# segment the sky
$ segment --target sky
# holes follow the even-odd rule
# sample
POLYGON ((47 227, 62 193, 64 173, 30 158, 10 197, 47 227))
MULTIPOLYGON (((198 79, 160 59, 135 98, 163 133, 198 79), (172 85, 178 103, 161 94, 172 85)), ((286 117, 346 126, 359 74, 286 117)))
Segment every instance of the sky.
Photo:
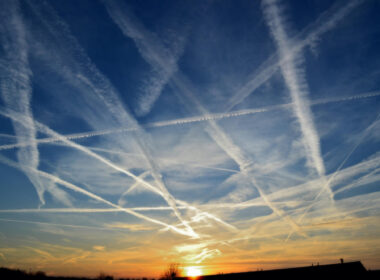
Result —
POLYGON ((179 263, 183 268, 192 266, 207 274, 323 264, 359 260, 369 269, 380 269, 380 34, 380 1, 370 0, 333 1, 317 0, 293 1, 278 0, 170 1, 57 0, 49 1, 0 0, 0 266, 44 271, 52 275, 94 276, 102 272, 117 276, 158 277, 169 263, 179 263))

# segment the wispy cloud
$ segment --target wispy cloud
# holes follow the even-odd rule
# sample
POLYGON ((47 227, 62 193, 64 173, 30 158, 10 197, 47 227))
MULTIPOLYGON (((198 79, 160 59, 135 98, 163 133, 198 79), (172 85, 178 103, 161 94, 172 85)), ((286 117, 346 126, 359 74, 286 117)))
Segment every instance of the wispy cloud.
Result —
MULTIPOLYGON (((341 1, 331 6, 331 8, 319 16, 317 20, 310 24, 297 34, 296 38, 291 38, 292 44, 288 46, 290 52, 295 56, 301 53, 305 47, 310 46, 315 48, 317 42, 323 34, 331 30, 354 9, 364 2, 363 0, 358 0, 347 3, 341 1)), ((286 61, 287 57, 277 57, 277 54, 274 54, 264 61, 252 75, 248 82, 241 87, 230 99, 226 106, 225 111, 229 111, 232 109, 250 95, 272 77, 281 66, 286 61)))
POLYGON ((192 254, 194 253, 185 256, 184 258, 187 262, 199 264, 203 262, 205 260, 209 258, 213 258, 219 255, 221 255, 221 251, 217 249, 211 249, 205 248, 198 254, 192 254))
MULTIPOLYGON (((80 193, 114 208, 122 210, 124 212, 132 215, 147 221, 163 226, 168 229, 172 230, 175 232, 188 236, 195 237, 193 233, 176 227, 157 220, 136 212, 127 208, 123 208, 99 196, 77 186, 73 184, 61 179, 58 177, 48 173, 38 170, 33 169, 29 167, 25 167, 30 171, 35 173, 56 183, 66 188, 76 192, 80 193)), ((0 155, 0 161, 3 163, 8 165, 12 167, 21 169, 18 164, 0 155)))
MULTIPOLYGON (((174 213, 187 229, 187 230, 192 231, 178 210, 175 199, 168 191, 157 163, 154 159, 154 150, 149 140, 149 136, 133 117, 120 100, 117 91, 109 81, 95 66, 87 56, 76 40, 70 33, 69 29, 66 24, 62 21, 51 7, 45 3, 44 5, 32 4, 34 12, 39 15, 47 13, 49 17, 42 17, 45 25, 53 34, 60 33, 65 39, 62 43, 67 45, 67 49, 76 55, 70 55, 70 62, 75 57, 79 57, 78 61, 74 61, 72 68, 72 72, 63 71, 58 68, 54 69, 65 77, 88 98, 94 98, 88 95, 88 90, 82 87, 88 87, 102 103, 110 114, 113 120, 117 121, 118 126, 129 127, 135 130, 134 135, 135 143, 144 157, 148 168, 151 170, 157 188, 153 187, 148 183, 142 184, 151 190, 156 189, 156 193, 163 197, 172 208, 174 213), (77 84, 80 80, 80 85, 77 84)), ((88 122, 95 126, 99 125, 97 120, 84 115, 88 122)), ((122 146, 126 146, 123 138, 117 140, 122 146)), ((132 173, 127 171, 126 175, 130 176, 132 173)), ((134 175, 130 178, 138 178, 134 175)), ((108 165, 113 168, 112 165, 108 165)), ((142 180, 137 180, 143 182, 142 180)))
POLYGON ((138 99, 137 107, 134 109, 138 115, 145 115, 149 113, 155 102, 159 97, 162 91, 174 73, 178 70, 177 61, 182 54, 184 49, 185 37, 181 34, 176 34, 171 40, 170 49, 169 49, 161 45, 159 49, 155 49, 158 53, 153 55, 153 53, 150 49, 159 38, 155 33, 145 31, 143 26, 139 22, 125 2, 111 0, 113 1, 104 1, 104 5, 105 5, 109 14, 113 20, 120 28, 124 35, 133 39, 137 47, 144 58, 152 67, 151 74, 144 83, 141 94, 138 99), (165 65, 165 68, 158 67, 158 65, 165 65))
MULTIPOLYGON (((43 11, 48 13, 53 20, 48 22, 46 19, 44 24, 55 34, 59 31, 63 33, 68 45, 68 49, 79 55, 80 59, 87 66, 87 70, 82 70, 80 65, 77 74, 73 78, 71 73, 62 73, 68 76, 70 82, 74 81, 78 79, 86 86, 90 88, 103 103, 108 111, 110 112, 112 117, 120 125, 136 128, 135 138, 140 146, 140 149, 147 158, 147 163, 151 165, 151 169, 153 163, 150 156, 150 146, 147 142, 147 137, 134 118, 129 113, 122 104, 115 89, 105 76, 102 75, 91 61, 86 55, 74 37, 70 33, 65 23, 58 17, 53 9, 46 4, 42 5, 32 4, 33 8, 36 13, 40 15, 43 11)), ((181 216, 171 195, 169 195, 165 186, 160 181, 157 186, 162 189, 159 193, 169 204, 178 218, 186 225, 181 216)), ((131 172, 127 171, 126 175, 136 178, 131 172)), ((110 167, 114 168, 115 166, 111 164, 110 167)), ((94 154, 96 158, 101 158, 94 154)), ((78 67, 74 64, 73 68, 78 67)), ((92 123, 94 120, 89 119, 92 123)), ((188 230, 192 231, 189 227, 188 230)))
MULTIPOLYGON (((0 221, 16 223, 24 223, 45 226, 64 227, 76 229, 93 230, 112 230, 109 228, 102 227, 86 226, 82 225, 62 224, 46 222, 31 221, 27 220, 13 219, 6 219, 0 218, 0 221)), ((29 209, 28 212, 33 212, 30 210, 36 210, 34 209, 29 209)))
MULTIPOLYGON (((166 191, 163 185, 161 185, 161 189, 159 189, 130 172, 105 158, 93 152, 87 148, 71 141, 67 139, 63 136, 44 125, 36 121, 35 122, 36 128, 42 132, 56 138, 58 138, 69 146, 79 150, 112 168, 132 178, 143 185, 144 187, 161 196, 167 201, 171 199, 175 201, 173 197, 166 191)), ((115 204, 112 203, 100 197, 74 185, 47 173, 36 170, 33 168, 27 167, 28 170, 35 171, 36 173, 45 177, 56 183, 63 182, 64 186, 87 195, 97 200, 105 203, 111 206, 115 207, 115 204)), ((198 238, 198 236, 187 222, 182 219, 175 203, 172 202, 168 204, 174 209, 176 209, 177 215, 184 226, 185 226, 186 230, 181 230, 175 227, 168 226, 169 229, 175 229, 176 232, 181 233, 188 231, 188 235, 198 238)), ((20 115, 15 112, 5 113, 4 111, 0 111, 2 115, 10 118, 15 121, 22 123, 24 120, 20 115)), ((198 212, 200 211, 196 208, 183 201, 179 201, 178 203, 198 212)), ((5 158, 1 158, 3 162, 14 167, 18 167, 5 158)), ((219 222, 221 220, 213 215, 206 212, 208 218, 209 217, 219 222)), ((126 208, 126 213, 133 213, 139 217, 141 215, 133 211, 129 212, 126 208)), ((164 224, 153 219, 150 221, 155 221, 159 224, 164 224)), ((141 214, 144 219, 150 219, 141 214)), ((123 208, 116 205, 116 206, 116 208, 125 209, 123 208)))
POLYGON ((366 253, 376 256, 380 194, 375 187, 380 178, 380 154, 376 149, 379 139, 378 101, 380 96, 374 77, 378 74, 378 59, 370 57, 375 37, 378 33, 377 24, 361 17, 373 13, 371 3, 358 0, 310 5, 288 3, 293 19, 288 19, 280 1, 217 3, 137 3, 116 1, 91 2, 72 8, 69 3, 37 2, 14 2, 0 11, 6 24, 0 25, 0 100, 0 161, 5 193, 16 199, 6 202, 0 210, 1 238, 0 258, 4 263, 26 269, 33 266, 58 275, 68 267, 91 275, 95 270, 110 271, 116 278, 152 276, 156 272, 140 275, 136 268, 159 271, 164 263, 181 260, 188 265, 201 265, 212 273, 220 271, 229 263, 232 270, 243 271, 261 264, 268 269, 278 265, 305 265, 299 260, 333 262, 331 255, 346 253, 358 259, 366 253), (41 184, 40 207, 30 205, 34 198, 28 195, 27 187, 38 188, 37 179, 41 184), (297 18, 305 6, 313 8, 297 18), (331 35, 340 40, 323 40, 331 35), (291 31, 294 22, 298 35, 291 31), (85 11, 86 17, 76 20, 85 11), (366 32, 355 32, 365 27, 366 32), (56 244, 44 243, 48 239, 56 244))
MULTIPOLYGON (((234 143, 231 139, 213 119, 207 119, 207 126, 205 130, 215 142, 231 159, 237 163, 241 171, 246 175, 244 178, 252 183, 258 190, 262 198, 275 213, 289 222, 291 226, 298 230, 301 230, 293 220, 269 201, 265 193, 257 183, 251 170, 252 161, 242 149, 234 143)), ((138 29, 134 28, 131 32, 131 26, 126 27, 122 25, 119 25, 122 31, 128 29, 123 33, 132 38, 139 47, 139 50, 143 58, 153 67, 157 67, 162 70, 166 69, 165 57, 161 56, 162 43, 159 40, 148 37, 149 31, 143 28, 141 23, 137 23, 134 25, 139 27, 138 29), (156 59, 149 59, 153 57, 156 59)), ((184 74, 177 70, 177 74, 172 77, 171 82, 178 90, 181 93, 177 95, 183 100, 185 105, 190 112, 195 110, 199 115, 204 116, 210 115, 205 108, 199 101, 193 93, 195 88, 184 74)), ((124 14, 124 18, 129 16, 124 14)), ((134 20, 137 21, 136 17, 134 20)))
POLYGON ((107 248, 104 246, 98 245, 94 245, 96 246, 93 246, 93 249, 97 251, 103 251, 107 248))
POLYGON ((316 169, 319 176, 325 176, 325 168, 320 148, 320 142, 317 130, 316 130, 308 99, 309 91, 307 82, 305 78, 304 72, 301 66, 303 59, 300 54, 296 54, 291 50, 291 46, 293 43, 287 34, 285 26, 285 20, 281 12, 277 1, 263 1, 263 10, 269 27, 277 45, 279 54, 282 59, 284 59, 284 63, 281 66, 281 70, 287 86, 293 103, 292 108, 301 128, 302 140, 307 152, 307 156, 311 166, 316 169))
MULTIPOLYGON (((17 154, 19 162, 36 170, 39 165, 39 153, 36 140, 36 132, 31 105, 32 94, 31 79, 32 73, 29 64, 29 51, 26 33, 27 33, 26 27, 24 26, 18 1, 14 1, 8 5, 3 5, 2 13, 2 25, 0 33, 2 44, 6 52, 5 58, 8 67, 3 69, 1 73, 1 85, 2 97, 7 109, 17 112, 22 115, 24 122, 13 122, 13 126, 17 139, 17 143, 28 142, 30 145, 20 147, 17 154)), ((45 204, 44 192, 48 191, 55 197, 66 205, 71 206, 71 203, 66 193, 58 189, 53 184, 43 180, 36 174, 25 169, 26 174, 35 187, 41 204, 45 204)))
POLYGON ((134 224, 118 223, 115 223, 111 224, 106 224, 106 227, 120 229, 126 229, 132 231, 150 231, 154 229, 151 227, 146 226, 139 224, 134 224))
MULTIPOLYGON (((368 135, 373 128, 377 126, 380 115, 379 113, 376 118, 361 134, 361 137, 357 141, 352 149, 348 153, 342 162, 336 170, 327 180, 326 185, 330 185, 334 181, 335 177, 339 174, 339 172, 347 161, 358 147, 368 135)), ((359 186, 365 183, 378 181, 377 176, 373 176, 378 173, 378 169, 375 169, 362 177, 335 192, 335 194, 348 189, 359 186)), ((299 222, 302 222, 306 215, 315 204, 324 190, 322 189, 313 200, 310 204, 305 210, 299 219, 299 222)))
MULTIPOLYGON (((172 126, 178 126, 203 122, 210 120, 219 120, 228 118, 232 118, 269 112, 280 110, 290 109, 293 103, 285 103, 287 104, 282 104, 250 109, 237 110, 226 113, 209 113, 208 115, 204 115, 192 117, 180 118, 171 120, 154 122, 143 124, 140 125, 147 129, 152 128, 156 128, 172 126)), ((71 140, 101 136, 112 134, 121 134, 127 132, 132 132, 137 130, 137 128, 124 128, 120 127, 115 129, 99 130, 70 134, 64 134, 63 136, 68 139, 71 140)), ((335 98, 334 97, 314 100, 309 101, 310 106, 315 106, 333 103, 359 100, 368 98, 372 98, 380 96, 380 92, 375 91, 375 92, 362 93, 360 94, 335 98)), ((7 150, 31 145, 31 143, 25 141, 20 143, 0 145, 0 150, 7 150)), ((46 144, 60 141, 58 138, 50 137, 40 138, 35 139, 37 144, 46 144)), ((94 150, 109 152, 113 152, 98 148, 94 148, 94 150)), ((11 135, 4 135, 4 137, 16 137, 11 135)), ((119 151, 114 153, 121 153, 119 151)))

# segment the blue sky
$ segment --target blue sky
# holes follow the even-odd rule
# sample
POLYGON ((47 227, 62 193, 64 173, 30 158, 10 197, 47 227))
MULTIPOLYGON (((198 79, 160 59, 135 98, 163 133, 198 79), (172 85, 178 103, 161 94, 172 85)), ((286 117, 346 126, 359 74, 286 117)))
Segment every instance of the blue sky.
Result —
POLYGON ((206 273, 225 272, 335 262, 342 257, 348 260, 362 260, 368 268, 380 268, 379 186, 380 96, 379 80, 380 72, 380 26, 378 1, 273 1, 0 1, 0 266, 41 269, 53 274, 93 275, 102 270, 118 275, 157 275, 169 262, 178 262, 185 266, 198 266, 206 273))

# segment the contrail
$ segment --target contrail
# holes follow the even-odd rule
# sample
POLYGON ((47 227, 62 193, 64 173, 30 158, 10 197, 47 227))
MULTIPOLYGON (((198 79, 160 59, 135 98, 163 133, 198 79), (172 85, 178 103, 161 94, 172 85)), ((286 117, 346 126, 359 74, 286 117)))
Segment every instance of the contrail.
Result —
MULTIPOLYGON (((258 184, 252 171, 252 166, 253 162, 248 158, 240 147, 236 145, 232 140, 213 119, 207 121, 207 125, 205 130, 220 148, 234 161, 238 164, 240 171, 244 176, 248 182, 251 182, 253 186, 257 189, 261 197, 268 206, 277 215, 289 223, 291 227, 305 237, 304 233, 301 229, 285 212, 279 209, 269 200, 267 196, 258 184)), ((196 99, 191 90, 193 87, 184 75, 182 75, 178 72, 173 78, 172 80, 176 87, 178 87, 185 97, 179 96, 181 98, 186 100, 185 104, 189 106, 189 110, 195 108, 200 115, 207 115, 208 113, 201 103, 196 99)))
MULTIPOLYGON (((329 178, 326 183, 326 186, 331 184, 331 183, 339 173, 342 168, 347 161, 351 156, 353 153, 362 142, 369 133, 378 123, 380 116, 380 114, 378 114, 375 120, 365 129, 355 145, 354 146, 344 159, 337 169, 333 174, 329 176, 329 178)), ((306 215, 315 204, 318 199, 325 189, 323 188, 316 196, 306 209, 304 211, 300 217, 298 222, 301 223, 303 219, 304 219, 306 215)), ((288 240, 291 236, 293 232, 290 232, 286 240, 288 240)), ((372 170, 372 172, 370 174, 374 172, 372 170)))
MULTIPOLYGON (((212 121, 209 121, 209 124, 211 124, 211 129, 213 133, 210 133, 212 137, 214 136, 219 139, 215 139, 219 146, 221 146, 235 161, 240 162, 239 166, 244 168, 251 164, 242 155, 239 149, 231 143, 226 136, 220 133, 220 129, 213 124, 212 121)), ((179 81, 181 78, 176 78, 177 74, 173 79, 173 83, 181 89, 181 90, 186 92, 187 88, 183 86, 183 81, 179 81)), ((160 55, 155 52, 154 45, 160 45, 155 42, 155 44, 151 44, 144 49, 147 51, 151 51, 153 55, 160 55)), ((197 104, 197 101, 192 100, 196 105, 196 107, 200 110, 202 115, 206 115, 208 113, 204 111, 206 110, 199 109, 202 107, 197 104)), ((166 67, 159 59, 155 62, 161 64, 162 69, 166 67)), ((145 36, 141 34, 139 35, 142 39, 145 36)), ((141 28, 140 30, 135 30, 135 32, 141 32, 141 28)), ((143 57, 147 54, 142 54, 143 57)), ((122 30, 123 27, 119 25, 122 30)), ((147 61, 148 63, 151 61, 147 61)))
MULTIPOLYGON (((292 101, 292 108, 300 126, 302 137, 302 141, 306 151, 306 156, 309 163, 317 172, 321 178, 325 178, 325 165, 321 154, 320 141, 314 122, 308 99, 309 92, 308 85, 303 73, 303 69, 299 65, 303 62, 303 57, 299 54, 294 53, 291 49, 293 42, 289 39, 284 26, 285 20, 281 14, 277 1, 267 0, 263 0, 262 5, 264 14, 272 35, 276 44, 280 56, 284 61, 280 66, 281 71, 289 90, 292 101)), ((331 201, 333 201, 333 194, 328 184, 324 184, 323 189, 328 191, 331 201)))
MULTIPOLYGON (((141 211, 143 211, 143 209, 147 210, 145 211, 154 210, 158 208, 140 208, 141 211)), ((375 123, 377 122, 375 122, 367 128, 367 134, 369 130, 370 129, 368 128, 373 128, 375 123)), ((236 207, 244 207, 245 202, 243 202, 242 205, 236 205, 236 207)), ((228 207, 226 208, 230 207, 234 208, 234 206, 222 205, 222 207, 228 207)), ((211 208, 218 207, 217 205, 210 205, 211 208)), ((337 170, 338 171, 334 174, 334 178, 337 175, 339 170, 337 170)), ((163 209, 169 209, 167 208, 160 207, 159 209, 165 210, 163 209)), ((179 201, 178 203, 180 204, 183 203, 179 201)), ((329 181, 333 179, 331 177, 329 181)), ((205 205, 206 207, 208 206, 206 205, 205 205)))
POLYGON ((371 177, 375 174, 380 172, 380 168, 377 168, 372 171, 364 176, 363 176, 349 184, 345 186, 334 192, 335 195, 352 188, 358 186, 362 185, 366 183, 371 183, 376 182, 379 180, 380 176, 371 177))
MULTIPOLYGON (((161 189, 161 195, 173 209, 173 211, 179 220, 186 226, 186 221, 181 217, 181 213, 176 208, 176 204, 175 200, 166 187, 157 165, 153 160, 152 153, 152 149, 147 140, 149 138, 136 120, 123 105, 119 98, 117 91, 111 83, 95 66, 75 38, 70 32, 66 23, 62 21, 55 11, 47 2, 40 4, 32 3, 28 3, 39 18, 54 37, 58 34, 66 40, 55 38, 66 46, 71 57, 74 61, 72 72, 64 71, 60 69, 56 69, 59 73, 69 80, 71 84, 89 98, 93 101, 94 97, 98 98, 96 105, 104 106, 111 113, 112 121, 106 124, 113 123, 130 128, 134 128, 134 138, 140 147, 143 153, 158 187, 161 189), (88 92, 93 92, 93 95, 89 95, 88 92)), ((87 118, 85 113, 85 118, 91 124, 97 126, 91 118, 87 118)), ((193 231, 189 227, 188 231, 193 231)))
POLYGON ((63 227, 67 227, 77 229, 86 229, 97 230, 116 231, 122 231, 122 229, 119 229, 107 227, 103 227, 87 226, 79 225, 61 224, 44 222, 40 222, 23 220, 8 219, 0 218, 0 221, 11 222, 21 223, 25 223, 41 225, 56 226, 63 227))
MULTIPOLYGON (((41 208, 37 209, 4 209, 0 210, 0 213, 101 213, 124 212, 124 210, 116 208, 41 208)), ((360 163, 356 165, 340 171, 336 171, 336 173, 330 175, 330 179, 334 174, 334 178, 339 177, 339 180, 343 180, 344 178, 353 177, 368 170, 373 168, 375 169, 369 173, 373 174, 380 169, 375 167, 379 166, 378 157, 368 161, 360 163)), ((248 207, 266 205, 258 198, 257 198, 239 203, 228 203, 208 204, 198 205, 199 208, 204 209, 215 209, 219 208, 224 209, 228 208, 235 209, 240 209, 248 207)), ((157 207, 134 207, 128 209, 135 211, 169 211, 172 209, 167 206, 157 207)), ((287 189, 270 194, 269 197, 275 200, 280 197, 283 198, 283 194, 287 193, 291 190, 287 189)), ((305 192, 306 185, 302 184, 297 186, 292 187, 292 189, 296 189, 305 192)), ((290 196, 299 197, 299 192, 295 192, 290 196)), ((187 209, 187 206, 179 206, 178 209, 187 209)), ((271 203, 277 203, 276 201, 271 203)))
MULTIPOLYGON (((231 173, 239 173, 239 171, 237 170, 219 167, 216 167, 199 164, 191 163, 185 163, 179 162, 176 160, 167 158, 163 158, 155 157, 155 159, 166 164, 171 163, 177 165, 185 165, 207 169, 215 170, 219 171, 223 171, 231 173)), ((120 155, 121 154, 129 156, 139 157, 140 158, 144 157, 144 156, 138 153, 133 153, 125 152, 118 150, 114 150, 96 147, 90 146, 85 146, 89 149, 93 151, 98 151, 106 153, 115 154, 120 155)), ((57 143, 57 145, 66 145, 57 143)))
MULTIPOLYGON (((380 113, 379 113, 374 121, 363 131, 361 136, 358 140, 357 142, 351 150, 344 159, 337 169, 329 178, 326 183, 326 185, 329 185, 335 178, 344 165, 354 152, 367 136, 372 129, 377 125, 380 118, 380 113)), ((312 203, 306 208, 304 212, 301 216, 299 220, 301 223, 304 218, 308 212, 322 193, 323 189, 317 194, 312 203)))
MULTIPOLYGON (((289 51, 295 55, 299 53, 307 46, 313 45, 318 40, 320 36, 327 32, 336 26, 336 24, 340 21, 364 1, 362 0, 355 0, 347 2, 340 1, 339 3, 344 5, 335 4, 320 16, 319 16, 317 20, 305 28, 294 38, 293 43, 289 48, 289 51)), ((234 107, 241 102, 272 77, 286 60, 288 58, 278 58, 276 53, 270 57, 260 66, 259 66, 257 71, 251 75, 252 77, 247 83, 238 90, 228 102, 224 112, 228 112, 234 107)))
POLYGON ((116 24, 122 27, 121 29, 125 36, 132 38, 135 42, 139 52, 143 54, 146 61, 149 61, 152 68, 152 75, 146 83, 143 94, 139 99, 138 109, 134 109, 138 115, 144 115, 149 112, 160 95, 163 89, 173 75, 178 69, 177 61, 184 51, 185 38, 178 36, 175 37, 175 42, 172 42, 172 49, 168 49, 162 46, 158 51, 159 55, 150 55, 153 53, 145 49, 149 48, 150 44, 145 44, 145 40, 148 40, 152 44, 159 39, 155 33, 151 32, 147 32, 143 38, 140 35, 144 27, 139 25, 133 14, 129 12, 129 9, 125 3, 120 1, 117 3, 111 0, 103 1, 103 2, 111 18, 116 24), (155 67, 158 59, 164 59, 167 66, 164 70, 159 67, 155 67))
MULTIPOLYGON (((124 203, 124 196, 125 196, 140 185, 140 182, 135 182, 132 186, 127 189, 124 193, 122 193, 118 201, 118 204, 121 205, 124 203)), ((150 175, 150 171, 149 170, 144 172, 138 176, 139 178, 144 179, 149 175, 150 175)))
MULTIPOLYGON (((75 143, 65 138, 52 130, 45 125, 42 124, 35 120, 35 125, 38 130, 61 140, 67 145, 77 149, 98 160, 102 162, 112 168, 132 178, 136 181, 142 184, 149 189, 154 192, 161 196, 168 202, 169 198, 174 199, 167 194, 163 193, 163 191, 158 189, 142 179, 136 176, 129 171, 122 168, 117 165, 93 152, 85 147, 75 143)), ((19 116, 15 113, 12 114, 3 112, 0 111, 0 115, 1 114, 8 117, 17 122, 23 123, 23 118, 19 116)), ((199 236, 188 226, 186 226, 195 237, 199 236)), ((172 207, 172 202, 168 204, 172 207)), ((184 221, 184 226, 186 223, 184 221)))
MULTIPOLYGON (((33 209, 0 209, 0 213, 107 213, 124 212, 124 209, 114 208, 40 208, 36 209, 32 208, 33 209)), ((168 206, 163 207, 136 207, 130 208, 122 207, 134 211, 167 211, 172 209, 168 206)), ((186 209, 186 206, 179 206, 179 209, 186 209)))
MULTIPOLYGON (((107 208, 36 208, 31 208, 27 209, 0 209, 0 213, 104 213, 123 212, 123 209, 107 208)), ((216 209, 220 208, 225 209, 225 208, 238 209, 242 209, 251 207, 256 206, 262 206, 267 204, 256 198, 251 200, 238 203, 214 203, 197 205, 197 208, 194 207, 192 210, 201 209, 216 209)), ((135 211, 141 211, 145 212, 150 211, 167 211, 171 210, 171 206, 159 206, 155 207, 128 207, 128 209, 135 211)), ((192 206, 178 206, 178 209, 191 209, 192 206)), ((226 226, 231 228, 231 225, 228 224, 221 220, 220 221, 221 223, 225 223, 226 226)), ((206 213, 201 213, 201 215, 210 218, 206 213)), ((275 202, 271 202, 275 204, 277 203, 279 204, 283 203, 275 202)), ((181 204, 181 201, 178 202, 181 204)), ((185 205, 185 203, 182 204, 185 205)))
POLYGON ((307 97, 309 95, 308 88, 305 78, 301 75, 302 69, 297 69, 297 60, 301 60, 303 58, 297 57, 291 51, 290 47, 292 44, 286 33, 284 26, 284 20, 280 12, 278 5, 275 1, 263 0, 263 9, 267 22, 278 48, 279 55, 285 60, 281 66, 281 70, 288 88, 290 92, 293 103, 292 107, 299 122, 304 139, 303 141, 306 149, 311 155, 309 161, 310 160, 320 176, 324 176, 325 172, 325 169, 323 161, 321 157, 319 139, 318 135, 315 128, 307 97))
MULTIPOLYGON (((117 21, 114 20, 124 35, 134 40, 139 50, 142 57, 153 67, 158 68, 162 71, 167 71, 167 66, 165 61, 165 57, 161 57, 161 53, 159 50, 163 48, 162 43, 158 40, 154 40, 154 38, 149 38, 149 33, 141 23, 131 24, 129 19, 125 19, 129 15, 122 15, 124 16, 117 21), (155 60, 146 59, 154 56, 155 60), (137 29, 133 28, 136 26, 140 27, 137 29), (132 37, 128 34, 133 34, 132 37)), ((217 124, 214 120, 208 118, 207 123, 206 131, 217 144, 220 147, 238 164, 241 171, 244 172, 248 170, 252 164, 251 160, 245 156, 241 148, 234 144, 232 140, 217 124)), ((176 74, 174 74, 170 82, 184 95, 177 95, 183 100, 189 111, 195 108, 198 114, 202 116, 208 116, 209 114, 199 101, 195 97, 192 92, 193 87, 190 81, 178 70, 176 74)), ((284 217, 284 214, 272 204, 271 204, 253 178, 253 173, 246 177, 259 191, 263 198, 271 209, 282 217, 284 217)), ((289 216, 284 218, 289 221, 292 226, 297 228, 301 232, 299 228, 291 219, 289 216)))
POLYGON ((40 170, 38 170, 28 166, 21 166, 14 162, 0 155, 0 162, 20 170, 26 169, 39 175, 40 176, 45 178, 66 188, 84 195, 107 205, 134 216, 147 221, 153 223, 160 225, 164 227, 172 230, 180 234, 188 236, 194 238, 199 237, 193 233, 187 230, 183 230, 155 219, 149 217, 127 208, 124 208, 105 199, 93 193, 79 187, 58 177, 40 170))
MULTIPOLYGON (((36 131, 33 122, 33 118, 30 106, 32 91, 30 78, 32 74, 29 66, 28 57, 29 58, 25 27, 20 12, 19 1, 13 1, 1 6, 0 17, 2 21, 0 28, 0 41, 4 50, 4 52, 6 66, 1 73, 1 86, 2 98, 7 109, 16 111, 24 116, 28 123, 24 124, 12 121, 18 144, 24 142, 28 142, 29 146, 22 146, 19 150, 17 154, 18 161, 33 168, 37 168, 39 164, 39 154, 35 140, 36 136, 36 131)), ((45 204, 44 197, 45 188, 39 177, 31 172, 23 170, 36 189, 41 205, 45 204)))
MULTIPOLYGON (((42 132, 52 136, 59 139, 67 145, 73 148, 77 149, 94 158, 104 163, 110 167, 122 173, 123 173, 132 178, 137 182, 138 182, 143 186, 153 192, 161 196, 166 200, 168 199, 163 192, 149 183, 138 177, 129 171, 124 169, 104 158, 85 147, 78 144, 67 139, 63 136, 52 130, 45 125, 36 121, 35 122, 36 128, 42 132)), ((18 122, 23 122, 22 118, 20 119, 13 111, 13 114, 7 113, 0 110, 0 115, 8 117, 18 122)), ((196 207, 192 206, 182 201, 178 204, 184 205, 193 210, 200 211, 196 207)), ((221 220, 215 216, 209 213, 206 213, 209 217, 219 222, 221 220)), ((196 237, 198 236, 194 231, 190 230, 191 233, 196 237)), ((222 224, 224 225, 227 223, 223 222, 222 224)), ((229 225, 230 228, 234 226, 229 225)), ((190 227, 184 226, 189 229, 190 227)))
MULTIPOLYGON (((14 111, 23 116, 24 122, 22 123, 12 120, 13 127, 16 135, 17 144, 30 143, 27 146, 21 145, 17 153, 18 161, 22 164, 37 169, 39 165, 39 153, 36 138, 36 129, 34 123, 32 111, 30 107, 32 92, 31 81, 32 73, 29 64, 29 44, 27 40, 27 32, 24 25, 18 1, 13 1, 1 7, 0 18, 5 22, 0 25, 0 40, 4 50, 4 62, 7 66, 1 72, 1 86, 2 98, 6 107, 5 111, 14 111)), ((25 169, 24 172, 35 188, 39 197, 40 205, 45 205, 44 195, 45 191, 49 192, 67 206, 72 206, 70 201, 67 195, 64 191, 57 188, 50 182, 45 182, 36 174, 25 169)))
MULTIPOLYGON (((125 212, 125 208, 126 209, 136 212, 137 211, 147 212, 154 211, 169 211, 173 209, 168 206, 164 206, 160 207, 137 207, 127 208, 123 207, 117 208, 50 208, 28 209, 1 209, 0 213, 106 213, 125 212)), ((237 229, 233 226, 216 217, 211 215, 206 212, 201 212, 202 216, 215 220, 227 228, 236 231, 237 229)), ((198 208, 179 202, 182 204, 187 206, 178 206, 178 209, 189 209, 199 212, 198 208)), ((225 208, 225 205, 204 205, 204 208, 208 208, 212 209, 217 208, 225 208)), ((228 207, 233 208, 230 204, 228 207)))
MULTIPOLYGON (((218 120, 256 114, 291 108, 293 106, 291 102, 283 104, 268 106, 260 108, 256 108, 232 111, 227 113, 210 113, 207 115, 184 118, 181 118, 165 121, 154 122, 140 125, 144 128, 155 128, 188 124, 200 122, 205 122, 209 120, 218 120)), ((311 100, 309 104, 315 106, 333 103, 351 101, 380 96, 380 91, 374 91, 376 92, 371 92, 348 96, 311 100)), ((67 139, 74 140, 112 134, 137 131, 137 128, 131 127, 126 128, 117 128, 104 130, 92 131, 87 132, 62 135, 67 139)), ((31 145, 31 143, 24 141, 20 143, 0 145, 0 150, 7 150, 31 145)), ((45 138, 40 138, 35 140, 37 144, 46 144, 56 142, 60 142, 60 138, 49 137, 45 138)), ((101 148, 93 148, 97 150, 101 148)))
POLYGON ((16 136, 7 134, 0 133, 0 137, 9 138, 14 139, 18 138, 16 136))

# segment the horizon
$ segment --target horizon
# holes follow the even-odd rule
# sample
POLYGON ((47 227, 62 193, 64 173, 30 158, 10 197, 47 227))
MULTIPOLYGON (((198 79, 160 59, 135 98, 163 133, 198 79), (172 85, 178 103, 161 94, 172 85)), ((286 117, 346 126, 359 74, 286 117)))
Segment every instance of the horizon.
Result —
POLYGON ((380 88, 378 83, 380 76, 380 3, 374 0, 298 1, 276 0, 177 1, 65 0, 46 1, 0 0, 0 266, 25 270, 43 270, 49 275, 95 277, 101 272, 120 277, 159 277, 169 264, 178 263, 190 274, 211 274, 250 271, 333 263, 342 258, 346 261, 360 260, 367 269, 380 269, 380 88))
MULTIPOLYGON (((177 267, 175 270, 177 271, 176 277, 183 278, 194 279, 198 279, 198 277, 209 276, 216 276, 220 274, 222 275, 237 274, 253 273, 258 272, 264 272, 285 271, 289 270, 306 268, 335 266, 336 267, 342 265, 352 265, 358 263, 363 266, 365 271, 370 272, 380 272, 380 270, 372 270, 365 267, 360 260, 358 261, 354 261, 346 262, 342 259, 340 259, 340 262, 324 264, 317 263, 313 263, 307 266, 287 267, 278 268, 265 270, 260 268, 254 270, 235 272, 225 273, 221 272, 210 274, 201 274, 200 270, 189 273, 186 269, 187 267, 181 267, 181 265, 177 263, 175 264, 170 264, 166 267, 166 271, 168 271, 170 266, 173 265, 177 267)), ((20 271, 25 274, 34 275, 41 273, 49 277, 62 277, 62 275, 48 274, 41 270, 35 271, 31 270, 27 271, 15 268, 9 269, 11 268, 0 267, 0 269, 15 271, 20 271)), ((113 277, 113 275, 104 272, 100 272, 95 278, 96 279, 108 276, 113 277)), ((119 275, 114 279, 124 279, 137 278, 129 275, 119 275)), ((84 276, 72 275, 66 275, 65 277, 71 277, 75 278, 84 276)), ((147 279, 152 277, 141 276, 136 279, 147 279)), ((159 278, 164 277, 162 273, 159 278)), ((350 271, 348 269, 347 273, 350 271)), ((93 279, 92 277, 88 279, 93 279)))

